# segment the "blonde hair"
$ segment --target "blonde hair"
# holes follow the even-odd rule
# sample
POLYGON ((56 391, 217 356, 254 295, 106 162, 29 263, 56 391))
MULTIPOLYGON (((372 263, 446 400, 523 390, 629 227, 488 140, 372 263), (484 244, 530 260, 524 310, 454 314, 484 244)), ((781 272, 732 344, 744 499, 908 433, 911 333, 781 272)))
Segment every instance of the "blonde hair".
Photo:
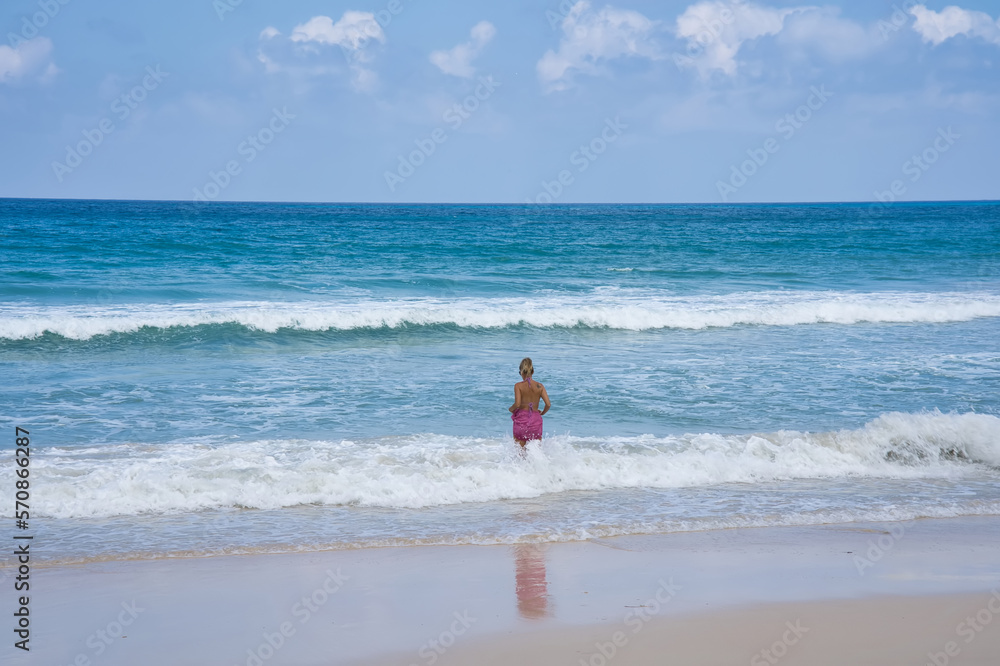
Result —
POLYGON ((520 362, 519 371, 522 376, 526 374, 529 376, 533 375, 534 370, 531 358, 526 357, 520 362))

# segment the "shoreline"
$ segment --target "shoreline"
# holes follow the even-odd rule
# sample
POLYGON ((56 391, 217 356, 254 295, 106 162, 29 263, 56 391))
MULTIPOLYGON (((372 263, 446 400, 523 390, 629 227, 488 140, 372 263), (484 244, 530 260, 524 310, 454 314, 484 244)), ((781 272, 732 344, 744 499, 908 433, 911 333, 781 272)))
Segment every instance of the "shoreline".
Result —
POLYGON ((913 649, 956 641, 955 663, 973 664, 982 650, 994 660, 1000 649, 1000 616, 967 644, 954 634, 961 615, 987 608, 994 590, 1000 612, 1000 516, 801 527, 745 528, 520 546, 432 546, 176 559, 115 561, 40 568, 32 581, 32 650, 30 656, 5 645, 5 664, 96 664, 408 664, 495 663, 541 659, 538 663, 587 663, 597 644, 615 647, 615 664, 642 663, 671 646, 691 663, 732 663, 738 653, 743 663, 784 636, 784 623, 809 610, 811 646, 788 645, 783 663, 827 664, 838 647, 842 663, 913 663, 913 649), (869 661, 847 652, 853 636, 881 651, 881 661, 869 661), (884 640, 866 630, 882 625, 884 640), (631 640, 615 646, 618 630, 631 640))

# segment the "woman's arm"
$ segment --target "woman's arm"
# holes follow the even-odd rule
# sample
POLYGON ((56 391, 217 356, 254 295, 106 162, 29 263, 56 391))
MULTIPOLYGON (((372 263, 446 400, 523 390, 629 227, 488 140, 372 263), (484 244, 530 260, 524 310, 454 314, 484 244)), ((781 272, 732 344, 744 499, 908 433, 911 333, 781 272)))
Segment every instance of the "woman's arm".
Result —
POLYGON ((514 404, 508 409, 512 413, 516 411, 516 410, 520 408, 521 396, 521 389, 519 383, 514 386, 515 395, 514 404))
POLYGON ((541 385, 541 398, 545 402, 545 406, 540 415, 544 415, 549 409, 551 405, 550 400, 544 385, 541 385))

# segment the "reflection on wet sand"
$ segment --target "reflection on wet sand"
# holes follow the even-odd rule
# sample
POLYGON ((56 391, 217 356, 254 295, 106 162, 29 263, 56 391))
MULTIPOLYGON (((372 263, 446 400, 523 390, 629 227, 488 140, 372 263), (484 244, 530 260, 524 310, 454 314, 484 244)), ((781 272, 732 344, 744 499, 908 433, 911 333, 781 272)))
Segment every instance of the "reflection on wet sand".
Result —
POLYGON ((516 570, 515 583, 519 614, 526 619, 538 619, 550 616, 549 599, 547 592, 547 587, 545 563, 545 546, 534 544, 522 544, 514 547, 516 562, 516 570))

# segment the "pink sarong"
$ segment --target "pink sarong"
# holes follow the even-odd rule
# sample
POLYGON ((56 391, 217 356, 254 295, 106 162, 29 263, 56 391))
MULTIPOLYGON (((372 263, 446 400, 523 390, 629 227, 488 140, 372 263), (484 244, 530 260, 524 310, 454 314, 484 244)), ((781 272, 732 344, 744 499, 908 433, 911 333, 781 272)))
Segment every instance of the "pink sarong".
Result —
POLYGON ((516 440, 525 441, 542 439, 543 425, 543 420, 540 412, 536 411, 533 403, 529 403, 528 409, 519 409, 512 413, 513 429, 513 435, 516 440))

